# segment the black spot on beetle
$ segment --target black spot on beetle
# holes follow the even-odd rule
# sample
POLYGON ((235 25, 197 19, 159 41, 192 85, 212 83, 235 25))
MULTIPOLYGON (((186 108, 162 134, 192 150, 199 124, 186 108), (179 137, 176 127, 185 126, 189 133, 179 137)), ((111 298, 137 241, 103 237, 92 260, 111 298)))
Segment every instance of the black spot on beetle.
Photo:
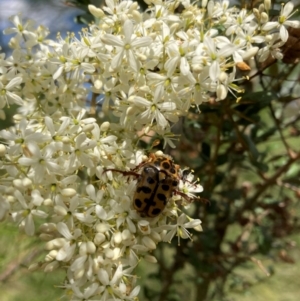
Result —
POLYGON ((142 207, 142 203, 140 199, 136 199, 135 198, 134 203, 137 208, 141 208, 142 207))
POLYGON ((156 208, 152 210, 151 214, 152 216, 156 216, 160 214, 161 210, 162 209, 156 208))
POLYGON ((158 193, 157 196, 157 198, 161 201, 165 202, 166 200, 166 196, 164 194, 158 193))
POLYGON ((148 182, 146 183, 153 184, 155 183, 155 180, 151 177, 147 177, 146 181, 148 182))
POLYGON ((166 184, 164 184, 162 185, 161 186, 164 191, 169 191, 170 187, 170 186, 166 184))
POLYGON ((174 167, 171 167, 170 170, 171 173, 174 174, 176 173, 176 171, 174 167))
POLYGON ((174 187, 178 186, 178 181, 174 180, 172 183, 172 187, 173 185, 174 187))
POLYGON ((152 192, 152 189, 146 186, 142 186, 137 188, 137 193, 144 192, 142 193, 148 194, 152 192))
POLYGON ((165 162, 162 163, 163 168, 169 170, 170 168, 170 164, 169 163, 165 161, 165 162))

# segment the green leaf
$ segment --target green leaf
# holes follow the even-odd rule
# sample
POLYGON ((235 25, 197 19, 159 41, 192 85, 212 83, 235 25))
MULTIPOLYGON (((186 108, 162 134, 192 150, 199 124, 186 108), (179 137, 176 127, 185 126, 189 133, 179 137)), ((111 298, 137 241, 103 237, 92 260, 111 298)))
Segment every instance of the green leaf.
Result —
POLYGON ((269 169, 268 165, 264 163, 256 161, 254 161, 253 160, 252 165, 256 167, 261 171, 264 172, 267 172, 269 169))
POLYGON ((215 186, 216 186, 221 183, 222 183, 223 180, 225 175, 224 174, 224 173, 219 172, 217 173, 216 173, 214 181, 215 186))
POLYGON ((204 160, 204 161, 208 161, 210 158, 211 152, 211 148, 209 144, 205 142, 202 142, 202 150, 201 155, 204 160))
POLYGON ((251 155, 251 160, 256 161, 257 161, 258 157, 259 157, 259 153, 257 149, 255 144, 250 136, 246 135, 243 135, 243 138, 246 143, 248 147, 248 149, 251 155))
POLYGON ((225 154, 221 154, 217 156, 216 163, 218 166, 222 165, 228 162, 228 153, 223 153, 225 154))
POLYGON ((300 166, 298 164, 294 164, 288 169, 287 173, 286 173, 284 178, 286 179, 290 178, 289 179, 297 177, 298 178, 300 170, 300 166))

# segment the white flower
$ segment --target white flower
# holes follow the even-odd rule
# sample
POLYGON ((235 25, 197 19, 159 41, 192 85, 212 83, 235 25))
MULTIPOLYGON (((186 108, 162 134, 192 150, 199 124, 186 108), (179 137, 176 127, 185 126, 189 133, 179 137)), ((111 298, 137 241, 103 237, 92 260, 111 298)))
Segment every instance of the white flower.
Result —
POLYGON ((22 78, 17 76, 17 77, 12 78, 7 84, 4 84, 0 79, 0 108, 3 108, 6 103, 9 107, 9 104, 17 104, 21 106, 23 105, 23 101, 21 97, 17 94, 15 93, 18 89, 15 88, 19 87, 22 82, 22 78))
POLYGON ((181 191, 185 194, 191 199, 197 198, 197 196, 195 194, 201 193, 203 191, 203 187, 196 181, 192 180, 194 179, 194 177, 193 173, 192 173, 187 170, 186 170, 182 172, 182 179, 179 184, 179 191, 181 191))
POLYGON ((176 113, 175 112, 176 106, 173 102, 169 101, 163 101, 164 94, 164 90, 159 86, 155 89, 152 101, 146 99, 142 97, 136 96, 137 97, 132 97, 130 101, 139 108, 144 109, 141 113, 138 114, 138 121, 142 123, 148 122, 152 125, 155 120, 157 126, 161 129, 165 129, 169 124, 166 118, 168 118, 173 119, 176 118, 175 113, 172 118, 172 112, 176 113))
POLYGON ((180 238, 186 239, 187 238, 191 238, 190 234, 187 229, 190 228, 195 228, 201 224, 201 221, 197 219, 193 220, 187 222, 187 217, 185 214, 181 214, 178 218, 176 224, 163 226, 163 228, 167 230, 167 234, 163 237, 163 241, 170 242, 172 238, 173 238, 175 234, 178 236, 178 245, 180 245, 180 238))
POLYGON ((238 15, 230 20, 230 24, 231 24, 227 29, 225 33, 227 35, 231 35, 235 33, 240 29, 243 29, 249 27, 248 23, 254 19, 254 15, 253 13, 249 14, 248 13, 246 9, 241 9, 241 10, 238 15))
POLYGON ((222 49, 218 49, 216 40, 213 39, 209 37, 205 37, 204 42, 203 41, 204 46, 203 51, 205 51, 205 55, 207 55, 209 60, 210 60, 209 75, 213 82, 217 80, 219 76, 221 71, 221 67, 224 63, 227 57, 231 55, 233 53, 234 49, 233 45, 228 41, 227 45, 223 45, 222 49))
POLYGON ((22 165, 30 167, 30 174, 31 172, 36 183, 39 183, 43 181, 44 177, 53 173, 57 174, 61 174, 61 168, 55 161, 52 157, 53 155, 53 148, 49 146, 45 147, 42 151, 36 143, 30 141, 27 146, 28 150, 28 157, 24 156, 17 161, 22 165))
POLYGON ((286 42, 288 38, 288 32, 285 26, 289 26, 295 28, 299 28, 300 26, 300 21, 296 20, 288 20, 293 14, 292 12, 294 8, 294 4, 291 2, 289 2, 284 5, 283 3, 281 10, 279 18, 278 16, 278 21, 268 22, 267 23, 263 25, 262 29, 266 31, 269 31, 275 28, 279 27, 279 35, 282 41, 286 42))
POLYGON ((28 36, 33 35, 32 29, 33 30, 34 21, 33 20, 29 20, 24 23, 26 24, 23 24, 21 18, 21 14, 18 15, 15 15, 9 18, 9 20, 16 26, 14 27, 8 28, 3 31, 5 33, 3 34, 8 34, 17 33, 17 38, 19 38, 24 34, 28 39, 28 36))
POLYGON ((85 134, 86 133, 82 133, 76 138, 74 150, 71 156, 70 157, 69 168, 75 168, 79 165, 81 164, 85 166, 90 168, 94 167, 94 163, 91 154, 90 156, 88 150, 93 148, 96 146, 96 142, 93 140, 87 138, 85 134))
POLYGON ((190 71, 190 66, 187 60, 186 56, 186 52, 188 52, 188 48, 189 46, 188 41, 186 41, 181 45, 179 46, 177 42, 173 41, 167 45, 166 49, 169 57, 164 66, 168 76, 172 76, 179 63, 179 68, 182 75, 187 75, 190 71))
POLYGON ((114 299, 120 297, 120 298, 125 297, 126 289, 123 293, 120 289, 120 283, 121 279, 123 276, 123 265, 119 264, 114 273, 112 277, 112 271, 113 269, 108 267, 109 271, 105 270, 107 269, 101 268, 98 273, 98 278, 101 283, 102 284, 101 289, 102 296, 100 300, 108 300, 108 296, 112 296, 114 299))
MULTIPOLYGON (((72 292, 73 290, 74 295, 72 299, 70 299, 74 301, 87 300, 91 300, 93 299, 89 299, 95 295, 96 295, 96 292, 99 286, 99 284, 95 282, 89 286, 85 288, 83 293, 80 291, 79 286, 74 283, 71 286, 72 292), (74 299, 75 296, 76 299, 74 299)), ((94 299, 92 300, 96 300, 98 299, 94 299)))
MULTIPOLYGON (((22 208, 21 210, 13 213, 12 216, 14 220, 20 222, 22 227, 24 227, 25 233, 29 236, 30 236, 34 235, 35 231, 35 227, 33 217, 35 216, 43 218, 47 218, 47 214, 43 211, 34 208, 38 208, 41 204, 43 200, 42 198, 39 198, 39 201, 37 202, 34 201, 34 197, 29 203, 27 197, 27 201, 19 190, 17 190, 13 193, 19 202, 22 208)), ((32 197, 35 193, 35 191, 32 191, 32 197)))
MULTIPOLYGON (((11 57, 8 57, 7 60, 0 61, 0 66, 2 65, 7 71, 6 75, 8 78, 12 78, 16 76, 17 76, 18 72, 24 75, 26 74, 26 68, 28 68, 28 63, 25 58, 25 53, 20 49, 15 49, 12 53, 11 57)), ((1 66, 0 69, 1 71, 1 66)))
POLYGON ((123 57, 126 56, 129 66, 136 72, 139 68, 139 62, 136 56, 135 52, 137 48, 149 46, 153 40, 149 37, 143 37, 139 38, 134 35, 133 32, 134 27, 132 22, 127 19, 124 23, 124 38, 123 40, 119 37, 109 34, 103 36, 102 39, 103 43, 110 45, 115 46, 119 49, 118 53, 113 57, 111 64, 112 68, 116 69, 121 67, 123 57))
POLYGON ((276 33, 274 34, 270 36, 270 35, 266 37, 266 41, 267 45, 266 46, 259 49, 258 53, 259 61, 262 62, 266 60, 269 56, 270 55, 275 58, 278 59, 282 59, 283 55, 280 48, 284 43, 283 41, 279 39, 279 33, 276 33))
POLYGON ((27 146, 29 142, 42 143, 49 141, 50 137, 39 132, 33 128, 32 129, 30 124, 26 119, 22 119, 19 123, 20 124, 16 125, 14 129, 11 128, 10 130, 4 130, 0 131, 0 136, 8 141, 10 145, 9 152, 10 155, 19 155, 24 147, 27 146))
POLYGON ((57 231, 64 236, 64 237, 66 241, 63 245, 58 251, 56 256, 56 260, 61 261, 67 262, 72 259, 73 256, 75 252, 77 245, 76 240, 80 237, 82 232, 80 229, 75 229, 73 234, 72 235, 68 227, 65 223, 61 222, 57 224, 57 231))
POLYGON ((79 199, 78 195, 73 196, 75 197, 69 198, 63 197, 62 195, 58 194, 55 199, 55 205, 53 209, 57 216, 57 221, 59 220, 63 220, 66 222, 70 229, 73 229, 75 225, 74 224, 74 217, 77 217, 78 213, 79 199))
POLYGON ((9 201, 5 198, 4 199, 1 195, 0 197, 0 221, 2 221, 5 217, 7 213, 8 213, 10 209, 10 205, 9 201))

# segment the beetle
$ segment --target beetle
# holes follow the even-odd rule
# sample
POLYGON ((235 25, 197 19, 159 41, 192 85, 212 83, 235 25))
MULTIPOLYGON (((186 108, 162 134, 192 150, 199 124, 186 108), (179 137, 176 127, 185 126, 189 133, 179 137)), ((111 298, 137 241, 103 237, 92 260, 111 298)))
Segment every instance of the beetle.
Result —
POLYGON ((166 206, 168 201, 174 193, 180 195, 190 202, 191 200, 187 195, 177 190, 180 181, 179 170, 180 169, 179 165, 175 164, 170 156, 165 155, 150 153, 149 158, 130 171, 123 171, 116 169, 107 169, 103 172, 112 171, 121 173, 125 176, 133 176, 137 178, 137 185, 133 200, 133 208, 143 217, 148 217, 152 218, 158 216, 163 211, 166 206))

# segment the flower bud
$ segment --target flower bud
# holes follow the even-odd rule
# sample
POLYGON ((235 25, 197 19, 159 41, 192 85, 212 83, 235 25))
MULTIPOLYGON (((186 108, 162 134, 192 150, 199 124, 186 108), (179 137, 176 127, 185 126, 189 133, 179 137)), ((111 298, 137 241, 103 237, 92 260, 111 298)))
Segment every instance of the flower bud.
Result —
POLYGON ((15 123, 19 123, 24 117, 23 115, 19 114, 15 114, 14 116, 13 114, 13 119, 15 123))
POLYGON ((162 151, 159 151, 155 152, 155 155, 159 157, 159 156, 163 156, 164 155, 162 151))
POLYGON ((39 228, 40 232, 47 233, 51 233, 55 231, 56 231, 57 228, 55 223, 46 223, 42 224, 39 228))
POLYGON ((126 241, 127 240, 128 240, 132 238, 132 236, 131 232, 127 229, 126 229, 122 231, 122 240, 126 241))
POLYGON ((106 15, 105 14, 102 9, 98 8, 95 6, 91 4, 89 4, 88 7, 89 10, 92 15, 96 17, 101 19, 102 18, 106 15))
POLYGON ((160 241, 161 241, 161 237, 159 233, 155 231, 152 231, 151 234, 152 239, 153 238, 156 243, 160 241))
POLYGON ((96 246, 95 245, 92 241, 88 241, 86 245, 86 249, 88 254, 94 254, 96 250, 96 246))
MULTIPOLYGON (((16 200, 13 196, 9 195, 6 197, 6 200, 10 203, 14 203, 16 200)), ((9 193, 10 189, 7 189, 6 193, 9 193)))
POLYGON ((261 13, 265 11, 265 7, 264 4, 260 4, 258 8, 259 12, 261 13))
POLYGON ((94 124, 90 124, 83 126, 82 131, 85 132, 89 132, 93 130, 94 128, 94 124))
POLYGON ((271 8, 271 0, 264 0, 264 6, 266 11, 269 11, 271 8))
POLYGON ((142 239, 143 244, 149 249, 152 250, 156 249, 156 245, 154 241, 149 237, 148 236, 144 236, 142 239))
POLYGON ((106 131, 104 132, 108 131, 109 127, 110 129, 110 122, 106 121, 107 122, 103 122, 100 127, 101 132, 102 131, 106 131))
POLYGON ((208 15, 211 16, 213 12, 213 10, 215 6, 214 1, 210 0, 208 3, 207 8, 208 15))
POLYGON ((113 251, 114 255, 112 259, 115 260, 117 260, 121 255, 121 249, 119 248, 114 248, 113 251))
POLYGON ((273 36, 270 34, 265 36, 265 40, 266 42, 270 42, 272 40, 273 36))
POLYGON ((33 272, 39 269, 39 264, 38 263, 34 263, 32 264, 28 267, 28 270, 31 272, 33 272))
POLYGON ((142 22, 142 18, 143 20, 141 13, 136 10, 132 12, 132 16, 134 20, 138 23, 142 22))
POLYGON ((13 185, 17 188, 23 190, 24 188, 23 184, 21 179, 17 179, 13 180, 13 185))
POLYGON ((76 191, 75 189, 71 188, 66 188, 62 190, 61 193, 63 196, 67 197, 71 197, 75 196, 77 192, 76 191))
POLYGON ((129 8, 129 12, 131 12, 131 13, 138 8, 138 3, 136 2, 132 2, 129 8))
POLYGON ((227 94, 227 90, 224 85, 221 84, 217 86, 217 90, 216 92, 217 96, 217 100, 222 100, 226 98, 227 94))
POLYGON ((113 234, 115 235, 113 237, 115 244, 120 244, 122 241, 122 236, 121 232, 117 232, 113 234))
POLYGON ((65 239, 63 238, 58 238, 54 239, 50 241, 45 244, 45 249, 48 250, 57 249, 63 247, 63 246, 65 243, 65 239))
POLYGON ((128 222, 128 228, 131 233, 136 233, 136 227, 134 223, 133 223, 131 219, 128 219, 127 224, 128 222))
POLYGON ((46 265, 46 268, 45 266, 44 271, 48 273, 49 272, 51 272, 55 270, 59 267, 59 263, 56 261, 54 261, 46 265))
POLYGON ((283 55, 279 50, 275 52, 274 56, 277 60, 281 60, 283 57, 283 55))
POLYGON ((256 55, 259 49, 258 47, 252 47, 249 49, 244 53, 243 54, 242 56, 243 60, 248 60, 256 55))
POLYGON ((144 258, 145 260, 151 263, 157 263, 157 260, 154 256, 150 255, 145 255, 144 258))
POLYGON ((68 137, 63 137, 62 140, 63 143, 66 144, 70 144, 71 141, 70 140, 68 137))
POLYGON ((28 178, 24 178, 22 181, 23 185, 25 188, 29 188, 32 184, 32 181, 28 178))
POLYGON ((263 12, 261 14, 261 23, 263 23, 263 24, 268 22, 269 20, 269 15, 268 17, 267 13, 263 12))
POLYGON ((258 9, 257 8, 253 8, 253 12, 254 16, 258 19, 256 20, 260 20, 260 13, 258 9))
POLYGON ((54 211, 57 215, 62 216, 66 216, 68 214, 67 209, 61 206, 57 205, 58 206, 54 206, 54 211))
POLYGON ((226 82, 227 78, 228 80, 228 74, 227 76, 226 72, 221 72, 219 76, 220 83, 221 81, 222 83, 226 82))
POLYGON ((0 144, 0 157, 3 157, 6 153, 6 146, 2 144, 0 144))
POLYGON ((97 246, 103 243, 106 239, 105 235, 102 233, 98 233, 95 235, 94 242, 96 246, 97 244, 97 246))
POLYGON ((52 261, 56 258, 58 251, 56 250, 52 250, 45 256, 45 260, 46 262, 50 262, 52 261))
POLYGON ((202 8, 205 8, 207 6, 207 2, 209 1, 205 0, 202 0, 201 4, 202 8))
POLYGON ((105 223, 99 223, 98 225, 97 223, 96 230, 98 232, 103 233, 109 230, 110 229, 109 225, 108 225, 105 223))
POLYGON ((80 255, 82 256, 87 254, 87 244, 86 242, 82 242, 80 245, 79 252, 80 255))
POLYGON ((145 220, 140 220, 138 223, 138 227, 141 232, 145 235, 146 235, 150 234, 151 230, 150 225, 149 227, 149 222, 145 220))
POLYGON ((94 86, 97 90, 98 90, 102 88, 103 84, 103 82, 101 80, 97 79, 96 81, 95 79, 94 86))
POLYGON ((39 238, 43 241, 48 241, 52 240, 54 236, 49 234, 47 234, 43 233, 39 235, 39 238))
POLYGON ((112 250, 108 248, 106 249, 105 250, 105 255, 107 259, 112 259, 114 257, 114 253, 113 250, 112 250))
POLYGON ((48 198, 49 199, 45 199, 43 203, 43 205, 50 207, 54 206, 53 205, 53 203, 52 199, 48 198))

